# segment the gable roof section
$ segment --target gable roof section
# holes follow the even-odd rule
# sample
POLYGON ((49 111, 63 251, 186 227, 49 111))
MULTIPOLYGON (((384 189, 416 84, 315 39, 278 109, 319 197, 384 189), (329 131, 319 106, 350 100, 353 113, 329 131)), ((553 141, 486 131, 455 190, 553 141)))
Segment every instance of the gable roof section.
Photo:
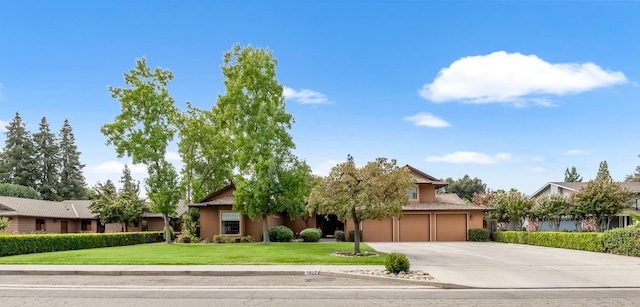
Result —
MULTIPOLYGON (((218 190, 213 192, 208 195, 203 199, 198 202, 199 203, 204 203, 210 200, 215 199, 217 195, 221 194, 231 189, 235 189, 235 185, 232 183, 231 183, 226 186, 218 190)), ((196 204, 191 204, 194 205, 196 204)))
POLYGON ((407 165, 404 166, 409 169, 413 174, 418 184, 432 184, 436 186, 436 188, 444 187, 444 186, 448 185, 448 183, 440 180, 411 166, 407 164, 407 165))
POLYGON ((488 211, 493 210, 492 208, 474 205, 465 203, 457 194, 453 193, 445 193, 441 194, 436 194, 434 202, 423 203, 415 204, 410 204, 402 208, 407 211, 418 210, 443 211, 460 211, 477 210, 488 211))
MULTIPOLYGON (((549 188, 553 185, 554 186, 560 187, 574 192, 579 190, 583 186, 587 183, 585 182, 549 182, 546 184, 531 195, 531 199, 532 198, 536 197, 549 188)), ((621 182, 621 185, 629 189, 635 193, 640 195, 640 182, 621 182)))
POLYGON ((44 217, 56 218, 77 219, 95 219, 95 217, 85 205, 81 204, 77 205, 73 203, 29 199, 12 197, 0 196, 0 205, 12 209, 10 210, 0 210, 0 216, 21 216, 44 217))

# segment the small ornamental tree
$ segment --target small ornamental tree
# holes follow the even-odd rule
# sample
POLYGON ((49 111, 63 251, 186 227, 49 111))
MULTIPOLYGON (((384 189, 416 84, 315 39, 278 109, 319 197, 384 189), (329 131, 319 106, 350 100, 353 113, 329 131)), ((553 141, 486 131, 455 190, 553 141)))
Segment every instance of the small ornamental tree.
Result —
POLYGON ((4 229, 10 226, 11 222, 7 217, 0 217, 0 231, 4 231, 4 229))
MULTIPOLYGON (((331 212, 336 214, 339 220, 346 222, 346 218, 352 220, 356 229, 360 228, 361 222, 374 219, 380 220, 388 216, 401 217, 403 206, 408 203, 407 190, 415 185, 415 180, 407 169, 398 167, 395 160, 388 160, 384 158, 378 158, 374 161, 368 163, 363 167, 356 167, 353 157, 349 155, 346 162, 334 166, 329 175, 321 180, 312 190, 308 200, 308 209, 310 214, 314 213, 325 214, 331 212)), ((360 231, 355 231, 354 246, 354 254, 360 254, 360 231)))
POLYGON ((548 221, 555 232, 559 231, 561 221, 563 217, 569 216, 570 211, 568 199, 564 196, 560 194, 550 194, 537 199, 536 204, 533 209, 537 212, 537 217, 542 221, 548 221))
POLYGON ((572 195, 574 201, 575 201, 579 211, 583 212, 588 217, 592 217, 597 224, 600 231, 608 230, 610 221, 619 213, 630 206, 634 199, 635 193, 622 185, 603 176, 601 179, 592 180, 588 182, 572 195))

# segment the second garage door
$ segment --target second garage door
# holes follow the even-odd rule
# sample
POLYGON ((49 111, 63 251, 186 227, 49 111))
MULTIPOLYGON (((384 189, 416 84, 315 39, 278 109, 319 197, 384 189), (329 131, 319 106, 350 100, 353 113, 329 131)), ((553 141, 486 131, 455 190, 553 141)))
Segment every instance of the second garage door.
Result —
POLYGON ((466 214, 436 214, 436 241, 466 241, 467 229, 467 221, 466 214))
POLYGON ((419 242, 430 241, 429 224, 429 214, 404 214, 402 218, 399 219, 399 242, 419 242))

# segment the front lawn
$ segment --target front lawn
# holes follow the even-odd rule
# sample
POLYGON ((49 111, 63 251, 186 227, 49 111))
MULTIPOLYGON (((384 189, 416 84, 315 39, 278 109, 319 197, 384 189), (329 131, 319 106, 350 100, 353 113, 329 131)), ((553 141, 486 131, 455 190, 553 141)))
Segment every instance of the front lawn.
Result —
MULTIPOLYGON (((59 264, 63 265, 84 264, 119 265, 254 265, 297 264, 314 265, 318 264, 355 265, 383 265, 385 254, 379 253, 378 257, 347 257, 331 256, 333 252, 353 252, 353 243, 343 242, 321 242, 317 243, 289 242, 287 243, 272 243, 268 244, 258 243, 200 244, 170 244, 160 243, 115 247, 55 252, 0 257, 0 264, 59 264)), ((375 251, 367 245, 361 242, 361 251, 375 251)))

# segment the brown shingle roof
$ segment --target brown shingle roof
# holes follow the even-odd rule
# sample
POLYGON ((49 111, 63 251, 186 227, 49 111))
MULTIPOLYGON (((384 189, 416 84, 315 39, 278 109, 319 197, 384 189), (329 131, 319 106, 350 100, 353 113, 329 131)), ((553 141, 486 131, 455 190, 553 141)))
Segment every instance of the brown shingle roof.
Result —
POLYGON ((2 196, 0 196, 0 204, 6 207, 10 208, 10 210, 4 210, 0 211, 0 216, 23 216, 46 217, 57 218, 80 219, 95 219, 95 217, 90 211, 87 204, 49 201, 2 196))
POLYGON ((233 205, 234 200, 234 196, 228 196, 209 201, 198 203, 191 204, 188 206, 195 207, 213 206, 222 205, 233 205))
POLYGON ((436 194, 434 202, 423 203, 415 204, 411 204, 403 207, 404 210, 436 210, 440 211, 449 210, 454 210, 458 211, 465 210, 479 210, 486 211, 491 210, 491 208, 479 206, 474 205, 465 203, 457 194, 453 193, 445 193, 443 194, 436 194))

